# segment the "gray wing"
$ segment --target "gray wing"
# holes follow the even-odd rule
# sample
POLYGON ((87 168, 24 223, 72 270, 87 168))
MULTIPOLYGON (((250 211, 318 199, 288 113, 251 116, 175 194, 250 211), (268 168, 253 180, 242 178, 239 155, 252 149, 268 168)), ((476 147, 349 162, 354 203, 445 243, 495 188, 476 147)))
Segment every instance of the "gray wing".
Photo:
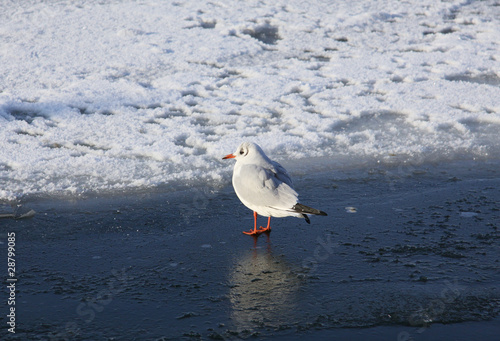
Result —
POLYGON ((275 172, 274 170, 261 167, 254 165, 243 165, 240 170, 239 176, 233 179, 234 186, 238 196, 255 205, 284 209, 291 209, 297 202, 297 194, 291 185, 291 180, 286 171, 282 172, 275 172))
POLYGON ((273 161, 271 161, 273 168, 274 166, 274 171, 275 175, 279 180, 283 182, 289 186, 293 189, 293 185, 292 180, 288 173, 287 173, 286 169, 277 162, 273 161))

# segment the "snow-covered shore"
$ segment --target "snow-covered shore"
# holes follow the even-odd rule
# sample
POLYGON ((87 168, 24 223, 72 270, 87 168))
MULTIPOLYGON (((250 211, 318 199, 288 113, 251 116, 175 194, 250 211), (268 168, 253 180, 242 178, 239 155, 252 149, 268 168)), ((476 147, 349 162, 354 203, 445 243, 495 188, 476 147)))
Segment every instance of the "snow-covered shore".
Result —
POLYGON ((421 162, 462 158, 498 158, 500 147, 500 7, 495 1, 463 2, 339 1, 335 2, 271 1, 164 2, 151 0, 137 1, 44 1, 2 2, 0 13, 0 200, 14 200, 33 195, 76 194, 88 192, 147 188, 172 183, 226 179, 232 165, 219 160, 245 139, 260 143, 269 156, 284 162, 320 156, 327 167, 375 162, 421 162))

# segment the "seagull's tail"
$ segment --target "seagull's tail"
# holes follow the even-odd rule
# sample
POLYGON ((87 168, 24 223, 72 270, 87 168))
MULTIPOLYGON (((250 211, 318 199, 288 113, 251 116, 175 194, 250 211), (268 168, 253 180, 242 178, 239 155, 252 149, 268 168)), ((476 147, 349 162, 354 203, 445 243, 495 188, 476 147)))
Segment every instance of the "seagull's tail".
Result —
POLYGON ((306 221, 306 222, 310 224, 310 220, 306 214, 309 214, 327 216, 327 215, 328 214, 320 210, 315 209, 299 203, 296 203, 292 208, 295 212, 303 214, 302 215, 302 216, 306 221))

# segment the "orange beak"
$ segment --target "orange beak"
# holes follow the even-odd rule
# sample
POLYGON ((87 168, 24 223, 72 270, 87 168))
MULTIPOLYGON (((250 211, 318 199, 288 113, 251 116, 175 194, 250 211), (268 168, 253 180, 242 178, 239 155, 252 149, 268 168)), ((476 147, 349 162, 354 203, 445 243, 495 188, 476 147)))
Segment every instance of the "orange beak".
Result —
POLYGON ((235 155, 231 154, 229 154, 224 157, 221 159, 226 159, 235 158, 235 155))

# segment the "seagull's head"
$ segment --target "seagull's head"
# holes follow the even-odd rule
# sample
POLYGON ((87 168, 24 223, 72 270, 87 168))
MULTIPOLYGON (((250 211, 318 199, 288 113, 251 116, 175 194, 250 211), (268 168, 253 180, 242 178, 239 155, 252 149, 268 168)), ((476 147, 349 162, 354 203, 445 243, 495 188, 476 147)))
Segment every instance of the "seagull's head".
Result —
POLYGON ((242 142, 237 149, 235 153, 226 155, 223 159, 228 159, 233 158, 237 161, 250 160, 261 157, 267 158, 261 148, 257 144, 250 142, 242 142))

